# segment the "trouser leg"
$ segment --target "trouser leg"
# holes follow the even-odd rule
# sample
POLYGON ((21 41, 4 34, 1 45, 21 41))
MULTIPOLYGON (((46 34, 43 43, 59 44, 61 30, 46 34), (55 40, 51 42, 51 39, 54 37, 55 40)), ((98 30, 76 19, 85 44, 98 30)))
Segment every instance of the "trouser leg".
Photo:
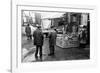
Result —
POLYGON ((27 41, 28 39, 28 35, 26 33, 27 41))
POLYGON ((30 39, 32 39, 31 33, 30 35, 30 39))
POLYGON ((42 46, 40 46, 40 57, 42 57, 42 46))
POLYGON ((52 53, 52 46, 49 46, 50 52, 51 55, 52 53))
POLYGON ((50 54, 48 55, 54 55, 54 46, 50 46, 50 54))
POLYGON ((54 54, 54 50, 55 50, 54 46, 52 46, 52 54, 54 54))
POLYGON ((38 50, 38 46, 36 46, 35 58, 36 57, 37 59, 38 50))

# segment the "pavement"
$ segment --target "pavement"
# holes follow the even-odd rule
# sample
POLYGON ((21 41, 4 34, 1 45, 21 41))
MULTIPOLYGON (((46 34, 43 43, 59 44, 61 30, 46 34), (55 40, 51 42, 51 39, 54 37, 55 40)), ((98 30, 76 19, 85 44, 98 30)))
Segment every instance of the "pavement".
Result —
MULTIPOLYGON (((45 37, 44 42, 42 53, 43 53, 42 61, 57 61, 72 60, 82 60, 89 59, 90 58, 90 54, 89 49, 88 47, 82 48, 78 48, 80 47, 76 48, 63 48, 56 46, 55 47, 55 55, 53 56, 48 56, 49 52, 49 44, 48 40, 50 39, 46 38, 45 37)), ((42 60, 38 59, 35 59, 35 54, 34 56, 36 48, 35 47, 33 44, 33 40, 26 40, 28 39, 24 36, 22 36, 22 62, 38 62, 42 60)))

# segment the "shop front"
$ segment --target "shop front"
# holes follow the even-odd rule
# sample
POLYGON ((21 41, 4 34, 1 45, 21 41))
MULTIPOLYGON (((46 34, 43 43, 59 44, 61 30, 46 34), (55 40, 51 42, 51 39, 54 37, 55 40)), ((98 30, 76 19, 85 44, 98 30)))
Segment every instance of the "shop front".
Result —
POLYGON ((61 34, 57 34, 57 38, 56 45, 62 48, 66 48, 77 47, 79 46, 78 33, 74 30, 76 30, 76 26, 73 26, 73 32, 71 33, 64 34, 66 33, 61 34))

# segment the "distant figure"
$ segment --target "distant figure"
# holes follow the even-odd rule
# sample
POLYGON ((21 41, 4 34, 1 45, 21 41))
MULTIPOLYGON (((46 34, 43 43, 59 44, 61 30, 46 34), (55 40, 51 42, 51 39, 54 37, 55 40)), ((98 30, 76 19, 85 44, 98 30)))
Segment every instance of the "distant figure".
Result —
POLYGON ((56 39, 57 36, 56 29, 55 29, 50 32, 48 38, 49 36, 49 45, 50 53, 48 55, 50 56, 55 54, 54 51, 55 51, 56 39))
POLYGON ((82 40, 86 42, 87 38, 87 33, 86 26, 83 26, 84 30, 82 32, 82 40))
POLYGON ((29 25, 30 24, 28 24, 25 29, 26 34, 27 38, 27 40, 32 39, 31 36, 31 29, 29 25))
POLYGON ((34 31, 33 35, 34 41, 34 45, 36 45, 36 49, 35 56, 36 60, 38 57, 37 55, 38 53, 39 50, 40 59, 42 60, 42 52, 43 40, 44 39, 42 31, 40 26, 39 25, 35 31, 34 31))

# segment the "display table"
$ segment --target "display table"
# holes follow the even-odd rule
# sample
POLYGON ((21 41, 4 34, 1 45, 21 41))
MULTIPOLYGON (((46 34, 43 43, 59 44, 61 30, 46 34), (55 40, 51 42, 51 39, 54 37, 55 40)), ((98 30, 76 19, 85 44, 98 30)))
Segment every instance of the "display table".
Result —
POLYGON ((58 35, 56 41, 56 45, 62 48, 69 48, 74 47, 78 47, 79 45, 78 37, 75 37, 69 38, 69 36, 65 35, 58 35))

